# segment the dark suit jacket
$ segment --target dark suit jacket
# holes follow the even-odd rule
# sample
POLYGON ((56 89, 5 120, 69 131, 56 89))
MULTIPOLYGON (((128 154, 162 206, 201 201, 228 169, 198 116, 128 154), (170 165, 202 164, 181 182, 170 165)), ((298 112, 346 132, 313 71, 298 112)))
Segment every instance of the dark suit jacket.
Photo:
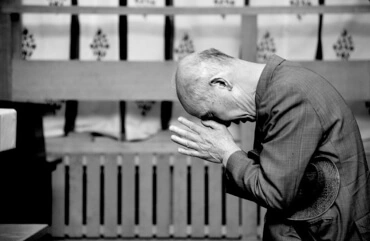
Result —
POLYGON ((313 220, 303 222, 305 228, 318 240, 362 240, 370 240, 370 173, 358 127, 353 115, 343 99, 330 83, 315 73, 296 64, 274 55, 269 60, 260 78, 256 93, 256 106, 257 114, 254 149, 260 156, 255 160, 249 159, 246 152, 239 151, 234 153, 228 160, 225 174, 227 192, 251 200, 267 208, 264 237, 265 240, 301 240, 292 223, 285 219, 284 215, 294 203, 302 176, 307 165, 313 157, 320 155, 331 159, 339 169, 341 186, 339 194, 333 206, 322 216, 313 220))

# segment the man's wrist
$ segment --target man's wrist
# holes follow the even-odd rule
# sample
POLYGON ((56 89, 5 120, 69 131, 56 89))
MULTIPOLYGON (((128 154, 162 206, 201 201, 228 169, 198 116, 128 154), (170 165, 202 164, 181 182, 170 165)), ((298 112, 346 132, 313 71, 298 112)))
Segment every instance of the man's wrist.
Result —
POLYGON ((228 160, 232 154, 236 152, 236 151, 240 151, 241 149, 237 146, 236 145, 234 146, 227 151, 223 157, 222 162, 223 166, 226 167, 228 160))

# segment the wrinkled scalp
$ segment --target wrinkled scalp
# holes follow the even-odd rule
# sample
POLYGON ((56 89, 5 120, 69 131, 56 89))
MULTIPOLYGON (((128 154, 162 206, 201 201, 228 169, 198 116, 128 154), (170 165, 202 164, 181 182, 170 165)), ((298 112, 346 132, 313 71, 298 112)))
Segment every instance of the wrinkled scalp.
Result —
POLYGON ((209 49, 204 51, 190 54, 183 58, 179 63, 175 75, 175 82, 177 95, 180 102, 188 113, 195 116, 199 116, 201 112, 206 112, 206 104, 214 97, 208 83, 209 80, 223 69, 229 66, 231 62, 235 59, 215 49, 209 49))

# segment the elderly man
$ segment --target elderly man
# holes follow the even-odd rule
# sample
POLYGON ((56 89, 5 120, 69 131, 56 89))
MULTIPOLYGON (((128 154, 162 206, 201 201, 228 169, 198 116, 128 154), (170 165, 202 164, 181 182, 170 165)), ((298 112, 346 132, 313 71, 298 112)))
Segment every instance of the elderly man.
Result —
POLYGON ((170 139, 182 146, 177 150, 183 154, 201 158, 207 161, 221 163, 225 166, 226 188, 229 193, 254 201, 268 210, 265 219, 264 240, 370 240, 370 174, 357 124, 350 110, 336 90, 322 77, 307 69, 274 55, 264 64, 249 62, 234 58, 214 49, 211 49, 189 55, 179 62, 175 78, 176 89, 179 100, 188 113, 201 119, 201 124, 194 123, 182 117, 178 121, 188 128, 169 127, 174 134, 170 139), (313 218, 295 220, 290 218, 297 204, 306 198, 299 197, 300 189, 306 169, 317 156, 331 161, 339 173, 338 192, 326 210, 313 218), (235 143, 227 128, 231 122, 238 122, 256 121, 254 150, 246 153, 235 143))

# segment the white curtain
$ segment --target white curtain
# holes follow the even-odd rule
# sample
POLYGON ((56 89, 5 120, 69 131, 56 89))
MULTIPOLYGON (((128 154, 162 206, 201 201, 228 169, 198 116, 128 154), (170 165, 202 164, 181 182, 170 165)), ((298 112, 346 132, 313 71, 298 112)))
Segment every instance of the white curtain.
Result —
MULTIPOLYGON (((23 27, 22 32, 22 54, 23 58, 31 61, 34 60, 69 60, 70 33, 71 17, 67 14, 47 14, 27 13, 22 15, 22 23, 23 27)), ((51 137, 62 136, 64 132, 64 125, 65 121, 64 117, 65 109, 65 102, 57 102, 60 108, 56 110, 55 114, 50 114, 43 117, 44 137, 51 137)), ((71 0, 65 0, 54 1, 50 0, 23 0, 21 4, 28 5, 44 5, 67 6, 71 5, 71 0)))
MULTIPOLYGON (((164 16, 156 15, 128 15, 128 61, 164 61, 164 16)), ((126 104, 125 127, 125 136, 127 141, 142 140, 148 138, 155 134, 161 130, 161 106, 160 102, 152 101, 127 101, 126 104)), ((128 6, 133 7, 161 7, 165 6, 164 0, 139 1, 129 0, 128 2, 128 6)), ((147 79, 148 83, 151 79, 147 79)))

